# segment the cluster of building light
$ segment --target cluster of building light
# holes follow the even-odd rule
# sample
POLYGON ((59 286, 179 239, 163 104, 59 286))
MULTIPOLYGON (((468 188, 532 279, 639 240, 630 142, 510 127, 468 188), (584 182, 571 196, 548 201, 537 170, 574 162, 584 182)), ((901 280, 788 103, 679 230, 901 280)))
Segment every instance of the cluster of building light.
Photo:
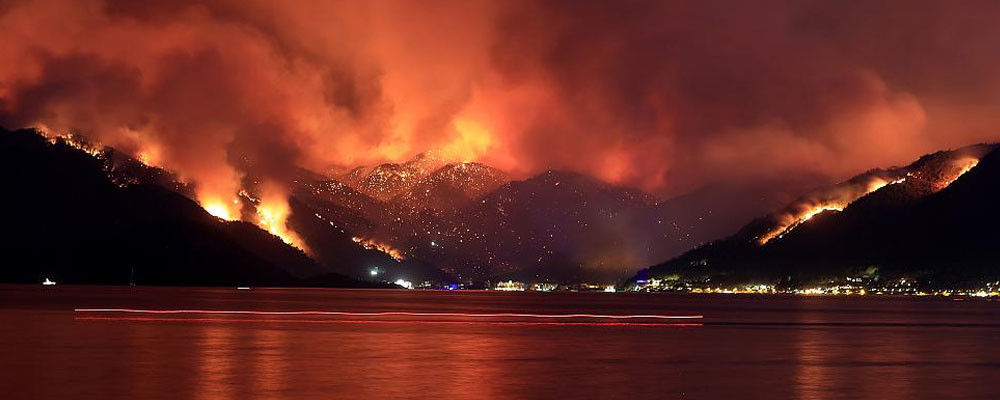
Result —
POLYGON ((393 282, 395 284, 406 289, 414 289, 414 286, 412 282, 401 278, 393 282))
POLYGON ((492 290, 505 291, 527 291, 548 292, 560 290, 563 291, 580 291, 603 292, 613 293, 619 291, 615 285, 605 285, 588 283, 566 284, 562 284, 547 282, 532 283, 528 284, 523 282, 508 280, 499 282, 492 287, 492 290))
POLYGON ((639 280, 625 288, 629 291, 654 292, 659 291, 674 291, 696 293, 735 294, 784 294, 807 295, 878 295, 955 296, 990 297, 1000 296, 1000 281, 990 282, 981 288, 963 289, 945 289, 931 290, 921 289, 915 280, 903 278, 884 282, 877 282, 870 279, 855 277, 847 277, 844 282, 832 283, 826 285, 797 288, 780 288, 776 286, 767 284, 752 284, 732 286, 715 286, 699 285, 686 282, 682 283, 674 279, 653 279, 639 280))
POLYGON ((507 281, 501 281, 495 285, 494 289, 500 291, 526 291, 525 283, 509 280, 507 281))
POLYGON ((556 290, 559 286, 555 283, 543 282, 541 283, 535 283, 530 286, 530 290, 534 291, 543 292, 548 292, 556 290))

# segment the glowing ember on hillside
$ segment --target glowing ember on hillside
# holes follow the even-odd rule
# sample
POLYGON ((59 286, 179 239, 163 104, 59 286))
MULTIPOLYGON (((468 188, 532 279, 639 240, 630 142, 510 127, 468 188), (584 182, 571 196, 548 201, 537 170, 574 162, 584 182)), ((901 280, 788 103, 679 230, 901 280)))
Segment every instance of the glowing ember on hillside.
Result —
POLYGON ((388 255, 393 259, 397 261, 401 261, 405 259, 401 252, 386 244, 378 242, 372 239, 365 239, 358 237, 352 237, 352 241, 359 244, 366 249, 379 251, 388 255))

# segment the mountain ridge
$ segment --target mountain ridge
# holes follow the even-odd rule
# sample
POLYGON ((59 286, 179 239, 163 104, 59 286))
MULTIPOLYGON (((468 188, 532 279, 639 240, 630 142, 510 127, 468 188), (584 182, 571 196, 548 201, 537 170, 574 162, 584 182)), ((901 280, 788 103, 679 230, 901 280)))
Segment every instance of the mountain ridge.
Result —
POLYGON ((297 286, 308 285, 307 277, 324 275, 323 285, 354 287, 371 285, 340 275, 331 275, 300 251, 286 245, 279 239, 249 223, 223 221, 209 215, 197 204, 181 194, 155 184, 119 181, 108 175, 108 159, 58 138, 48 140, 34 130, 8 131, 0 128, 0 175, 4 183, 17 190, 17 196, 3 196, 0 205, 6 210, 15 210, 8 226, 18 233, 2 243, 8 267, 0 268, 0 280, 7 282, 36 283, 48 277, 62 283, 233 286, 238 285, 297 286))
POLYGON ((763 243, 757 240, 774 220, 773 215, 752 221, 732 235, 692 250, 680 256, 640 271, 634 279, 676 277, 675 285, 721 285, 759 282, 792 286, 808 285, 832 281, 873 267, 885 279, 921 279, 927 284, 940 285, 993 278, 1000 273, 994 266, 1000 264, 1000 256, 994 250, 1000 243, 995 227, 1000 226, 1000 216, 990 205, 992 201, 1000 201, 1000 147, 996 144, 981 144, 926 155, 905 167, 890 169, 895 174, 903 174, 896 183, 886 184, 849 202, 839 211, 825 211, 817 213, 782 235, 763 243))

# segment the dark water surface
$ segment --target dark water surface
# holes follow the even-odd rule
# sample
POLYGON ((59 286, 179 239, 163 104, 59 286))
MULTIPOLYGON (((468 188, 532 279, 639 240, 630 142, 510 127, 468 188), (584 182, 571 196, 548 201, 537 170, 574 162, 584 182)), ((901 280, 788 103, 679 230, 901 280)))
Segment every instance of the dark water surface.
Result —
POLYGON ((163 399, 330 398, 724 398, 883 399, 1000 398, 1000 302, 976 299, 857 297, 569 293, 439 292, 435 291, 172 288, 0 286, 0 398, 163 399), (424 316, 327 316, 79 313, 75 308, 103 308, 374 312, 387 311, 488 313, 704 314, 701 326, 630 324, 586 325, 587 319, 487 318, 424 316))

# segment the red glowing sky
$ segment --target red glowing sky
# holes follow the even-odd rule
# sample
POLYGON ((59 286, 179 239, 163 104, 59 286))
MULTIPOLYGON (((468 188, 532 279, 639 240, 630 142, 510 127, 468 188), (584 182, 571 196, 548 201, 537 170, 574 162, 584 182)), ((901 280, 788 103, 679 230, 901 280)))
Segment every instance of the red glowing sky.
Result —
POLYGON ((1000 66, 1000 3, 921 1, 469 1, 272 1, 268 0, 152 1, 42 0, 0 2, 0 124, 10 128, 41 125, 57 131, 74 131, 149 159, 197 183, 204 195, 233 196, 246 169, 279 181, 296 165, 316 170, 409 159, 418 152, 435 149, 451 159, 480 161, 523 175, 547 169, 569 169, 669 196, 711 183, 804 178, 841 179, 872 167, 906 163, 925 152, 998 139, 1000 66))

